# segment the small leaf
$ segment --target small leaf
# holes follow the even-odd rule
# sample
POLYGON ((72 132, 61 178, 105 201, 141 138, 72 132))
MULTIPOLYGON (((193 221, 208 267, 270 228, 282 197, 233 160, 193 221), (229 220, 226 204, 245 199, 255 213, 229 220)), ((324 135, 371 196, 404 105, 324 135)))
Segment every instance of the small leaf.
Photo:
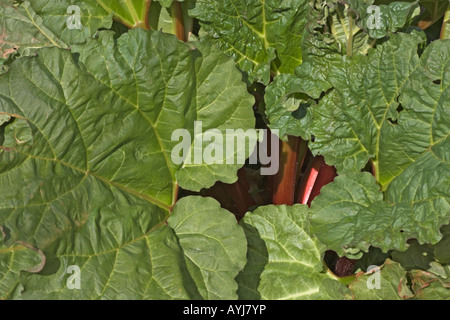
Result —
POLYGON ((0 300, 11 298, 15 290, 22 290, 23 288, 20 284, 19 280, 21 272, 39 272, 42 268, 45 261, 45 257, 42 253, 28 245, 22 243, 18 243, 8 246, 5 245, 4 240, 4 234, 0 226, 0 300))
POLYGON ((351 291, 355 300, 401 300, 413 297, 413 293, 408 287, 406 273, 398 263, 393 262, 388 259, 384 264, 384 265, 367 273, 360 273, 356 275, 356 280, 350 284, 349 288, 351 291))
POLYGON ((333 279, 333 276, 323 271, 322 258, 325 248, 310 231, 307 205, 283 206, 271 206, 257 208, 253 213, 248 213, 241 223, 247 235, 249 246, 247 266, 237 279, 240 287, 240 299, 251 299, 256 297, 256 291, 262 299, 276 299, 280 300, 293 299, 316 299, 320 297, 320 287, 323 280, 329 278, 333 279))
POLYGON ((413 14, 418 5, 418 1, 407 2, 395 1, 388 4, 374 5, 374 0, 365 1, 353 0, 349 0, 348 3, 351 10, 357 13, 358 17, 357 23, 359 27, 367 32, 371 38, 375 38, 379 39, 406 26, 412 19, 413 14))
POLYGON ((435 262, 434 262, 430 271, 417 270, 411 271, 411 277, 412 289, 414 290, 415 294, 414 298, 422 300, 450 300, 450 271, 449 266, 442 266, 435 262), (445 272, 445 275, 440 272, 440 276, 435 273, 437 270, 445 272))

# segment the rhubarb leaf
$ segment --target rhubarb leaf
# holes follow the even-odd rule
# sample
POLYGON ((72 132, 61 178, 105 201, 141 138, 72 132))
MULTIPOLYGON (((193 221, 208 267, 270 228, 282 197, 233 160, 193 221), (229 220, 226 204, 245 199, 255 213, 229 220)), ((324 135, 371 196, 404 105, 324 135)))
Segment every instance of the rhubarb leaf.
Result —
POLYGON ((371 236, 371 234, 359 235, 360 230, 356 228, 360 213, 366 209, 373 203, 382 203, 382 195, 373 176, 368 173, 362 173, 353 175, 342 175, 335 178, 335 181, 321 188, 321 194, 312 201, 311 207, 312 217, 311 215, 312 230, 322 243, 326 244, 328 248, 336 251, 341 256, 346 253, 358 254, 360 250, 368 249, 369 245, 365 243, 355 243, 355 239, 359 236, 371 236))
POLYGON ((238 272, 244 268, 246 261, 247 244, 243 230, 237 223, 233 214, 221 208, 218 202, 210 198, 189 197, 178 200, 173 214, 168 218, 168 225, 173 229, 177 236, 185 257, 187 267, 202 297, 209 300, 222 299, 227 297, 236 298, 237 284, 234 280, 238 272))
POLYGON ((220 207, 219 203, 211 198, 190 197, 179 200, 165 226, 164 221, 149 229, 152 218, 141 214, 134 217, 137 223, 133 224, 125 215, 120 221, 112 210, 102 218, 110 221, 105 225, 110 229, 97 235, 104 241, 104 248, 89 240, 86 236, 95 234, 96 223, 87 222, 85 227, 78 236, 83 236, 84 243, 60 247, 50 259, 47 268, 55 268, 57 272, 50 277, 38 274, 22 276, 22 282, 27 284, 21 294, 22 299, 36 299, 44 297, 51 299, 236 299, 237 283, 233 280, 245 264, 246 244, 244 232, 238 225, 233 215, 220 207), (80 288, 76 290, 70 288, 71 281, 68 266, 80 266, 80 288), (220 252, 220 259, 210 259, 220 252), (207 225, 198 221, 211 221, 207 225))
POLYGON ((347 0, 350 10, 356 12, 357 16, 357 25, 368 33, 371 38, 379 39, 406 26, 412 20, 414 12, 418 7, 418 1, 394 1, 387 4, 375 5, 375 0, 362 1, 356 0, 347 0))
MULTIPOLYGON (((109 29, 112 25, 113 14, 102 6, 103 1, 91 0, 82 1, 70 0, 60 0, 56 1, 48 0, 31 0, 29 5, 36 13, 42 21, 46 28, 50 30, 55 35, 65 43, 70 44, 81 43, 96 34, 101 28, 109 29)), ((114 1, 117 2, 124 2, 122 1, 114 1)))
POLYGON ((209 39, 225 52, 234 58, 240 69, 247 74, 250 84, 255 80, 267 84, 270 79, 270 74, 275 75, 281 73, 293 73, 295 68, 302 62, 302 54, 300 46, 302 36, 310 11, 309 1, 303 0, 286 1, 282 2, 277 1, 241 0, 222 0, 218 1, 206 0, 198 0, 194 9, 190 11, 190 15, 200 20, 200 24, 209 36, 209 39))
POLYGON ((417 270, 412 271, 410 276, 412 289, 415 293, 414 299, 427 300, 450 300, 450 267, 447 265, 443 266, 433 261, 430 268, 427 271, 417 270))
POLYGON ((0 64, 7 60, 12 55, 19 54, 22 56, 28 56, 33 54, 36 49, 44 47, 55 46, 66 49, 67 45, 57 37, 45 26, 41 17, 37 15, 28 1, 26 1, 19 5, 10 0, 0 0, 0 34, 0 64))
POLYGON ((300 78, 290 74, 283 74, 276 77, 272 83, 266 88, 265 101, 266 106, 265 113, 268 119, 269 126, 272 130, 276 129, 280 138, 286 140, 288 135, 300 136, 305 140, 310 140, 309 129, 311 118, 311 113, 310 109, 315 103, 305 95, 301 93, 302 87, 302 82, 300 78))
POLYGON ((270 206, 257 208, 253 213, 248 213, 241 223, 248 238, 249 248, 247 257, 248 263, 237 279, 240 287, 239 292, 240 299, 255 299, 258 295, 262 299, 318 299, 320 295, 320 287, 323 279, 334 279, 331 275, 323 271, 322 258, 325 248, 310 231, 307 205, 281 206, 270 206))
MULTIPOLYGON (((441 240, 442 236, 439 232, 440 227, 449 221, 450 197, 441 191, 450 180, 450 170, 442 165, 430 163, 429 170, 423 170, 419 175, 417 169, 410 170, 418 175, 418 182, 412 181, 400 190, 406 190, 416 197, 403 197, 399 196, 391 201, 383 201, 383 194, 379 189, 373 176, 368 173, 342 175, 336 178, 334 182, 322 188, 320 195, 314 199, 311 206, 313 230, 319 239, 330 248, 341 254, 358 255, 363 251, 367 251, 370 245, 381 248, 385 252, 392 249, 403 251, 407 249, 407 240, 414 237, 421 243, 428 243, 435 244, 441 240), (423 185, 429 188, 424 190, 423 185)), ((394 181, 402 181, 403 176, 411 173, 407 171, 394 181)))
POLYGON ((317 104, 311 99, 319 99, 322 93, 328 90, 333 86, 329 78, 342 73, 340 69, 342 61, 342 56, 337 43, 325 44, 315 38, 315 34, 307 29, 303 35, 301 46, 303 54, 303 62, 295 71, 295 75, 289 74, 281 74, 275 77, 273 81, 267 86, 265 94, 265 113, 267 117, 269 128, 278 130, 281 139, 286 140, 288 135, 299 136, 306 140, 310 140, 311 110, 311 105, 317 104))
MULTIPOLYGON (((44 252, 48 259, 43 275, 25 276, 23 297, 94 298, 235 298, 236 287, 232 281, 245 262, 246 242, 231 213, 219 209, 219 205, 208 200, 193 198, 178 202, 174 209, 178 185, 198 190, 211 185, 219 179, 230 182, 237 178, 236 171, 242 164, 210 164, 191 165, 173 162, 172 150, 180 141, 172 139, 172 133, 179 128, 192 136, 195 121, 202 121, 204 131, 214 128, 247 130, 254 127, 253 100, 232 60, 217 50, 199 45, 194 49, 171 35, 134 29, 117 39, 109 32, 102 32, 98 38, 73 47, 73 53, 56 48, 39 49, 37 57, 19 59, 13 62, 9 71, 0 77, 0 113, 12 119, 4 123, 0 132, 0 224, 11 230, 11 241, 23 240, 44 252), (66 287, 67 267, 79 265, 86 290, 71 290, 66 287), (224 255, 234 257, 211 265, 211 251, 224 250, 224 255), (168 221, 171 228, 164 225, 171 210, 174 217, 168 221), (211 227, 223 224, 223 233, 211 227), (189 232, 200 235, 190 239, 189 232), (191 215, 195 207, 199 217, 191 215)), ((188 154, 194 142, 188 139, 188 154)))
POLYGON ((351 70, 356 61, 343 63, 346 74, 342 72, 339 83, 332 78, 330 80, 337 91, 329 93, 329 97, 321 102, 313 115, 311 132, 316 138, 310 145, 314 154, 320 153, 324 156, 328 164, 336 166, 339 173, 354 172, 363 168, 369 159, 373 159, 376 177, 384 191, 391 181, 421 156, 430 147, 437 147, 437 143, 444 143, 449 131, 448 108, 449 99, 447 99, 449 90, 445 79, 449 71, 448 56, 450 41, 435 41, 430 45, 419 59, 416 46, 423 41, 422 36, 414 33, 413 35, 401 34, 396 35, 375 50, 370 52, 367 63, 356 63, 356 67, 351 70))
POLYGON ((360 273, 356 275, 356 280, 351 283, 349 287, 355 300, 401 300, 413 297, 413 293, 408 287, 406 271, 397 263, 387 260, 383 265, 372 270, 367 273, 360 273))
POLYGON ((43 254, 24 244, 14 244, 10 246, 6 246, 4 242, 5 235, 0 227, 0 300, 4 300, 10 298, 16 288, 22 289, 20 283, 19 284, 20 273, 25 271, 30 272, 37 272, 41 270, 43 265, 45 262, 45 258, 43 254))
POLYGON ((340 282, 336 280, 328 279, 324 279, 321 284, 320 289, 320 295, 321 293, 320 300, 349 300, 353 297, 350 289, 340 282))
MULTIPOLYGON (((335 89, 325 95, 313 113, 312 130, 315 140, 310 144, 313 152, 323 154, 328 164, 336 166, 343 182, 333 184, 323 190, 312 208, 313 214, 313 226, 317 228, 319 240, 343 253, 352 254, 366 249, 372 244, 386 252, 391 249, 403 251, 407 249, 406 240, 414 237, 421 243, 435 244, 443 237, 439 232, 441 225, 448 224, 450 217, 450 196, 446 187, 450 181, 449 152, 449 134, 450 130, 449 105, 450 88, 448 84, 450 69, 449 61, 450 41, 440 40, 430 44, 419 59, 416 46, 422 41, 420 35, 398 34, 370 53, 367 62, 359 73, 352 73, 352 68, 346 68, 345 79, 340 85, 330 77, 335 89), (363 168, 371 157, 376 178, 359 185, 362 174, 356 172, 363 168), (342 208, 340 216, 333 206, 337 200, 342 208), (385 194, 375 191, 377 181, 385 194), (348 192, 342 193, 343 184, 348 192), (362 203, 359 199, 359 195, 364 195, 362 203), (345 206, 358 209, 346 210, 345 206)), ((357 60, 353 59, 349 66, 354 65, 357 60)))
POLYGON ((441 228, 441 232, 443 235, 443 239, 433 247, 434 251, 434 255, 437 261, 438 261, 442 264, 450 264, 450 225, 448 225, 441 228))

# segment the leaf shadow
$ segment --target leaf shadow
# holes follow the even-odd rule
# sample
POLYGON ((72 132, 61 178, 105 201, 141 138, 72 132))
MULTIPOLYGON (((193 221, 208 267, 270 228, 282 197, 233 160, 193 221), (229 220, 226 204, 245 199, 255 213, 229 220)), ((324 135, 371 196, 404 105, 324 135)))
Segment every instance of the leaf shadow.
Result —
POLYGON ((243 270, 239 274, 236 278, 238 285, 238 296, 240 300, 260 300, 261 298, 258 288, 261 280, 261 275, 265 268, 268 262, 268 251, 265 242, 261 237, 257 229, 241 220, 240 224, 243 228, 245 233, 248 245, 247 258, 247 263, 243 270))

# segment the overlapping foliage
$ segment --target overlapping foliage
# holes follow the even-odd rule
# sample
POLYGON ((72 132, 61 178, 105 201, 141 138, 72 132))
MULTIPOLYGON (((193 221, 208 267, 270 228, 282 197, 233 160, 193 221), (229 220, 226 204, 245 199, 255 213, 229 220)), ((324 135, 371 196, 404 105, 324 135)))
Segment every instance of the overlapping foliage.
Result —
MULTIPOLYGON (((0 0, 0 56, 3 72, 0 76, 0 299, 449 299, 450 205, 450 45, 447 1, 436 1, 438 9, 427 1, 340 1, 336 0, 250 1, 237 0, 153 1, 0 0), (184 128, 193 136, 195 123, 201 120, 204 130, 255 129, 255 109, 260 110, 270 129, 278 129, 281 140, 295 135, 307 141, 312 154, 324 156, 326 163, 336 167, 339 177, 322 189, 311 205, 261 205, 237 223, 234 215, 213 199, 194 193, 220 182, 233 183, 242 164, 175 164, 170 156, 177 143, 172 138, 173 131, 184 128), (357 275, 340 280, 323 261, 327 249, 360 261, 357 275), (433 41, 417 25, 438 23, 442 19, 440 38, 433 41), (373 274, 365 273, 370 264, 380 264, 380 288, 374 289, 367 285, 373 274), (81 287, 75 290, 68 285, 68 266, 80 267, 81 287), (71 28, 67 22, 74 18, 70 6, 78 6, 80 26, 71 28), (263 103, 247 93, 265 85, 263 103)), ((246 153, 247 158, 255 144, 249 143, 246 153)))

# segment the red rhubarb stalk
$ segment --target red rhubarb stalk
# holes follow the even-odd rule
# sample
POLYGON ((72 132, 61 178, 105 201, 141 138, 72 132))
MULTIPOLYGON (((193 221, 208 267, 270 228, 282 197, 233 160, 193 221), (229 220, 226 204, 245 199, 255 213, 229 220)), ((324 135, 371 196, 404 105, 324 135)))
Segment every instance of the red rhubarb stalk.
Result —
POLYGON ((181 5, 178 1, 174 1, 172 4, 172 13, 174 18, 175 28, 175 34, 179 40, 186 42, 186 38, 185 31, 184 23, 183 10, 181 5))
POLYGON ((238 172, 238 180, 232 184, 226 184, 218 181, 214 186, 201 192, 202 196, 211 197, 217 200, 223 208, 235 214, 236 217, 239 221, 251 207, 257 205, 256 201, 252 197, 249 191, 250 187, 246 175, 245 168, 241 168, 238 172))
POLYGON ((301 181, 297 198, 297 203, 303 204, 307 204, 309 200, 311 193, 318 176, 321 167, 324 162, 323 156, 318 156, 311 160, 301 181))
POLYGON ((300 184, 296 202, 301 204, 305 204, 310 205, 313 199, 319 194, 322 187, 333 181, 337 174, 335 168, 326 164, 322 156, 317 156, 312 159, 304 175, 300 184))
POLYGON ((278 205, 293 205, 294 203, 296 179, 299 159, 299 150, 301 138, 295 137, 289 137, 287 142, 282 141, 280 145, 280 169, 273 179, 273 204, 278 205))
POLYGON ((235 212, 239 221, 249 210, 249 208, 256 205, 256 201, 252 198, 249 192, 250 188, 246 175, 245 168, 241 168, 238 172, 238 179, 236 183, 230 184, 223 184, 225 190, 230 198, 234 200, 235 212))

